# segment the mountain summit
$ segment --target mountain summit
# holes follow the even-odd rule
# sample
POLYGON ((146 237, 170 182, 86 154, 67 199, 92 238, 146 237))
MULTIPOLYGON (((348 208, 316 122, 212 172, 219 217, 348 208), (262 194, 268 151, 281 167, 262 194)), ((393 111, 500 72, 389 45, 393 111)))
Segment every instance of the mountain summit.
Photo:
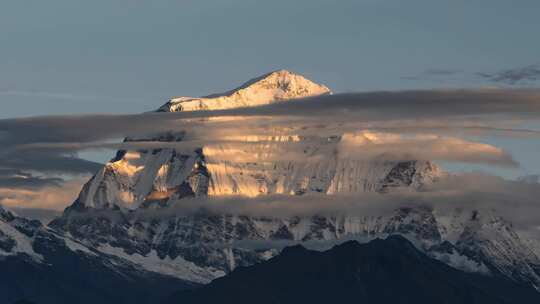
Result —
POLYGON ((331 90, 327 87, 309 80, 302 76, 286 70, 278 70, 250 80, 237 88, 227 92, 200 97, 176 97, 171 99, 157 110, 161 112, 196 111, 199 110, 219 110, 263 105, 286 100, 331 94, 331 90))

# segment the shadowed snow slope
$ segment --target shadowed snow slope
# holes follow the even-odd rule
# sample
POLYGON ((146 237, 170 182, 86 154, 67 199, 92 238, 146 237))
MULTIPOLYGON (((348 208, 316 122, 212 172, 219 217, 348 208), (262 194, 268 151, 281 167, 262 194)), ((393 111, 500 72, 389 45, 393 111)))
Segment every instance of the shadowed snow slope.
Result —
POLYGON ((0 303, 16 303, 19 299, 42 304, 71 303, 91 304, 100 303, 109 304, 152 303, 180 288, 190 288, 195 285, 171 277, 148 271, 129 261, 112 255, 107 255, 67 237, 59 235, 53 231, 41 225, 39 221, 22 218, 0 206, 0 303))

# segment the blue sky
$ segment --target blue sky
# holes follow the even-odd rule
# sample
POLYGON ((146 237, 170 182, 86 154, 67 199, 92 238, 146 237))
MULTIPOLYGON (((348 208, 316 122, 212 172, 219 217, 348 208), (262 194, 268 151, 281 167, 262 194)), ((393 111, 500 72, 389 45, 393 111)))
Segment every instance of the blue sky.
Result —
MULTIPOLYGON (((508 0, 446 1, 420 0, 345 0, 337 1, 309 0, 283 1, 229 0, 143 1, 139 0, 95 1, 54 0, 48 1, 24 1, 3 1, 0 6, 0 118, 71 113, 135 113, 154 109, 174 95, 198 96, 230 89, 252 77, 280 68, 290 69, 327 85, 337 92, 452 87, 478 87, 498 85, 480 77, 476 73, 491 73, 540 63, 540 39, 538 39, 540 1, 520 0, 518 4, 508 0)), ((487 139, 519 154, 519 161, 535 162, 534 152, 523 152, 522 145, 511 140, 487 139)), ((503 174, 511 176, 538 170, 534 167, 503 174)), ((538 143, 526 143, 534 150, 539 147, 538 143)))
POLYGON ((340 92, 386 89, 422 88, 488 85, 474 74, 478 72, 487 72, 539 63, 540 40, 536 39, 539 23, 537 13, 540 9, 540 2, 531 0, 515 2, 503 0, 469 1, 376 0, 336 1, 309 0, 289 1, 280 0, 270 1, 241 0, 153 1, 124 0, 112 1, 31 1, 3 1, 0 6, 0 100, 4 106, 0 117, 89 112, 138 112, 154 108, 173 95, 199 95, 226 90, 250 78, 274 69, 286 68, 299 72, 340 92), (460 71, 459 76, 406 78, 421 75, 427 70, 447 70, 460 71))

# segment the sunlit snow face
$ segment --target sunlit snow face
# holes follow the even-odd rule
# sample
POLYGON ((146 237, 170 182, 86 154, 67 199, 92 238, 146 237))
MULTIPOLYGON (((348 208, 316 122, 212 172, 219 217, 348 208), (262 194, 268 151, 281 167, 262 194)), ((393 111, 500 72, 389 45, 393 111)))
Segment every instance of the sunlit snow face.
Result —
MULTIPOLYGON (((337 133, 330 135, 316 135, 315 130, 322 129, 320 124, 290 126, 286 124, 272 123, 266 118, 236 116, 194 121, 195 127, 190 128, 182 137, 182 141, 163 141, 162 136, 155 140, 126 142, 123 147, 128 150, 121 159, 107 165, 114 178, 105 173, 103 178, 107 185, 105 194, 97 185, 94 193, 88 196, 92 201, 111 200, 127 208, 136 208, 145 202, 162 200, 174 200, 193 192, 201 191, 212 197, 240 195, 250 197, 272 194, 296 195, 311 191, 330 194, 353 193, 368 191, 380 191, 381 183, 397 162, 421 161, 415 170, 432 178, 441 174, 441 170, 433 165, 420 165, 429 160, 439 160, 493 164, 501 166, 515 166, 514 160, 501 149, 484 143, 469 141, 459 138, 427 133, 415 133, 405 134, 363 129, 354 130, 354 124, 348 124, 346 132, 337 132, 340 128, 330 128, 337 133), (189 189, 179 185, 189 183, 189 189)), ((327 122, 322 128, 333 125, 327 122)), ((411 181, 420 185, 421 181, 411 181)))

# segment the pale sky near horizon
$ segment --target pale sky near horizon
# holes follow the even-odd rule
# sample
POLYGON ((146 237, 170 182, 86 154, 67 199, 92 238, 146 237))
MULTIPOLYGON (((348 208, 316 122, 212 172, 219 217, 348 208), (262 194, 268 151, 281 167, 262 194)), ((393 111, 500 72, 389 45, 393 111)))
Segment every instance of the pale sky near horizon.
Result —
MULTIPOLYGON (((2 1, 0 9, 0 118, 58 114, 102 113, 135 113, 155 109, 170 97, 179 95, 198 96, 230 89, 251 78, 275 69, 286 68, 326 85, 338 92, 381 90, 499 86, 538 86, 539 72, 514 83, 497 80, 497 72, 511 70, 523 76, 540 63, 540 42, 538 38, 540 2, 536 0, 507 1, 503 0, 453 1, 411 0, 343 0, 339 1, 309 0, 287 1, 226 0, 144 1, 140 0, 96 1, 57 0, 45 1, 2 1), (493 74, 491 79, 477 73, 493 74)), ((503 141, 503 147, 518 155, 518 159, 528 163, 536 160, 534 153, 513 142, 503 141)), ((540 173, 540 167, 532 165, 517 171, 502 174, 509 176, 540 173)), ((538 143, 528 143, 532 149, 540 148, 538 143)))

